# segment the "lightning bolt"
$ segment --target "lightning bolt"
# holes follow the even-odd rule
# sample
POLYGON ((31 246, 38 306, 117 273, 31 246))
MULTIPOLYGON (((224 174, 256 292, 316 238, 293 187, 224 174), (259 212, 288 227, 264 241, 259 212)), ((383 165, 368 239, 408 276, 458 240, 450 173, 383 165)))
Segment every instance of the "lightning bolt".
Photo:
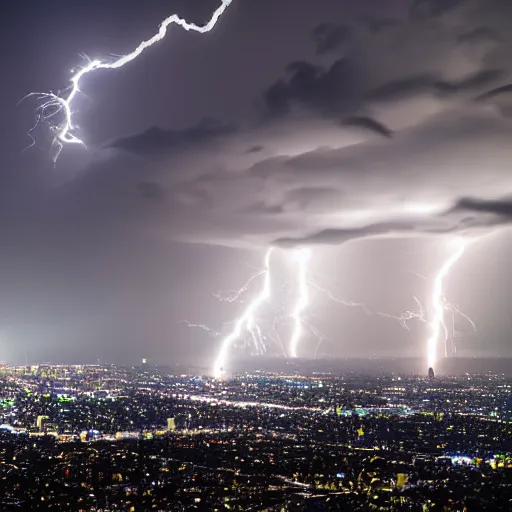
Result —
POLYGON ((377 312, 380 316, 397 320, 400 324, 405 330, 410 331, 408 323, 411 320, 416 319, 422 322, 427 322, 425 312, 423 306, 420 301, 416 296, 412 296, 414 300, 418 306, 418 311, 408 310, 403 310, 400 316, 396 316, 380 312, 377 312))
POLYGON ((461 238, 454 239, 455 250, 451 256, 444 262, 435 279, 432 296, 432 301, 434 312, 434 316, 431 325, 431 335, 427 342, 427 357, 429 367, 434 368, 437 358, 437 347, 440 341, 442 332, 444 332, 445 356, 447 355, 447 350, 446 346, 448 339, 448 330, 444 318, 444 313, 446 309, 446 301, 443 290, 443 284, 444 280, 449 273, 453 266, 462 256, 467 245, 467 241, 461 238))
MULTIPOLYGON (((315 358, 322 342, 329 340, 315 327, 310 324, 303 318, 303 314, 310 304, 309 287, 314 288, 324 293, 332 300, 350 307, 361 307, 367 314, 371 314, 364 304, 341 299, 335 296, 331 292, 308 280, 308 268, 312 253, 309 249, 302 248, 294 251, 293 255, 297 264, 296 283, 297 296, 290 316, 275 317, 271 333, 265 336, 256 321, 256 314, 265 301, 269 300, 272 292, 270 262, 272 248, 266 252, 264 269, 252 276, 242 288, 227 298, 218 297, 221 301, 234 302, 247 292, 251 283, 260 276, 264 276, 262 289, 245 310, 242 316, 236 321, 234 329, 223 340, 213 366, 213 375, 217 378, 222 376, 229 349, 237 339, 241 337, 244 330, 250 334, 257 352, 262 353, 266 352, 268 339, 281 347, 284 354, 296 358, 299 344, 304 334, 304 327, 308 328, 319 340, 315 353, 315 358), (277 324, 286 318, 292 318, 293 328, 287 352, 276 329, 277 324)), ((409 330, 408 322, 414 319, 430 324, 431 335, 427 341, 429 367, 435 365, 437 354, 437 347, 444 331, 445 356, 447 356, 448 331, 444 317, 446 311, 463 316, 476 331, 474 322, 457 307, 447 302, 443 290, 443 282, 455 263, 462 257, 468 241, 457 237, 454 242, 455 250, 445 262, 435 278, 432 295, 433 317, 429 323, 423 306, 417 297, 413 297, 418 307, 418 311, 404 310, 399 317, 378 312, 378 315, 398 320, 404 329, 409 330)), ((197 327, 212 332, 208 327, 201 324, 188 324, 192 327, 197 327)))
MULTIPOLYGON (((300 248, 292 252, 296 264, 295 271, 295 287, 296 293, 291 314, 282 313, 274 317, 272 328, 263 332, 257 321, 257 313, 264 302, 269 300, 277 285, 271 277, 271 269, 270 264, 272 249, 266 251, 264 268, 253 275, 248 280, 239 290, 232 293, 226 297, 216 293, 217 300, 225 302, 245 301, 245 296, 254 280, 264 275, 262 288, 258 295, 251 301, 240 318, 236 321, 233 329, 222 341, 219 351, 214 362, 212 371, 214 378, 222 377, 229 349, 245 332, 251 334, 253 346, 259 354, 265 353, 270 342, 280 349, 285 356, 297 357, 298 347, 306 328, 319 340, 314 356, 315 358, 321 345, 325 341, 332 342, 315 327, 306 321, 304 314, 310 305, 311 299, 308 289, 312 288, 324 293, 332 300, 345 306, 362 308, 367 314, 371 314, 364 304, 356 302, 344 300, 335 296, 328 290, 309 280, 309 264, 312 254, 310 249, 300 248), (277 329, 278 324, 291 319, 293 323, 291 336, 286 348, 277 329)), ((214 332, 202 324, 189 324, 190 326, 200 328, 209 332, 214 332)))
POLYGON ((214 337, 216 337, 220 336, 220 333, 212 329, 208 326, 204 324, 199 324, 191 322, 187 320, 183 320, 178 323, 183 323, 187 325, 187 327, 191 328, 200 329, 206 332, 214 337))
POLYGON ((85 146, 84 142, 75 135, 76 126, 73 120, 73 102, 81 91, 80 87, 81 81, 87 74, 100 69, 118 69, 132 61, 153 45, 162 40, 166 36, 168 29, 171 25, 177 25, 188 31, 193 31, 203 34, 211 31, 233 0, 222 0, 221 4, 213 14, 209 22, 202 26, 190 23, 174 14, 165 19, 160 25, 158 32, 149 39, 140 43, 132 52, 113 61, 107 62, 99 60, 91 60, 86 66, 81 68, 72 76, 65 96, 61 96, 52 92, 46 93, 31 93, 25 97, 36 96, 41 103, 38 109, 35 126, 29 130, 29 136, 34 140, 31 133, 41 120, 49 122, 51 131, 55 133, 51 146, 56 150, 52 161, 56 162, 65 144, 79 144, 85 146), (53 124, 53 118, 60 113, 64 119, 60 124, 53 124))
POLYGON ((236 323, 233 330, 222 342, 220 349, 213 366, 213 375, 216 379, 222 377, 228 351, 230 347, 240 336, 244 328, 250 331, 258 346, 261 338, 261 332, 259 328, 255 328, 255 321, 254 316, 263 303, 269 299, 271 295, 271 283, 270 260, 273 250, 272 248, 266 251, 265 260, 264 280, 262 289, 255 299, 251 302, 243 314, 236 323))
POLYGON ((461 311, 459 307, 456 305, 446 302, 445 303, 445 310, 452 313, 454 315, 459 316, 463 318, 470 324, 472 328, 475 332, 477 331, 476 326, 474 322, 468 315, 461 311))
POLYGON ((347 307, 354 308, 361 308, 367 315, 371 315, 371 313, 364 303, 357 302, 344 299, 335 295, 329 290, 320 286, 316 283, 312 281, 308 281, 308 284, 315 289, 325 294, 328 298, 334 302, 339 303, 347 307))
POLYGON ((261 270, 256 273, 250 277, 247 281, 241 288, 227 296, 225 296, 220 293, 214 294, 214 297, 218 300, 222 302, 226 302, 233 303, 239 299, 248 291, 251 284, 254 280, 266 273, 266 270, 261 270))
MULTIPOLYGON (((454 265, 462 256, 470 241, 462 238, 457 238, 451 241, 454 244, 455 250, 443 264, 435 278, 431 299, 433 312, 433 317, 430 322, 422 304, 417 297, 413 297, 418 307, 418 310, 405 310, 398 316, 388 314, 379 312, 380 316, 397 320, 404 329, 410 331, 408 323, 411 320, 418 320, 424 323, 428 323, 430 328, 431 334, 427 342, 427 355, 429 367, 433 367, 437 358, 437 347, 442 338, 440 337, 444 334, 444 349, 445 357, 448 357, 448 346, 449 334, 447 326, 445 322, 445 312, 451 313, 453 317, 458 316, 464 318, 471 326, 475 333, 478 331, 473 320, 456 305, 448 302, 444 294, 443 287, 444 280, 454 265)), ((424 279, 428 279, 422 275, 409 271, 410 273, 424 279)))
POLYGON ((309 304, 309 297, 307 281, 307 270, 309 261, 311 257, 311 251, 308 249, 302 248, 295 251, 295 258, 298 264, 297 282, 298 290, 298 296, 297 301, 291 316, 293 320, 294 324, 292 335, 290 339, 289 350, 290 357, 297 358, 297 347, 303 333, 303 325, 302 314, 309 304))

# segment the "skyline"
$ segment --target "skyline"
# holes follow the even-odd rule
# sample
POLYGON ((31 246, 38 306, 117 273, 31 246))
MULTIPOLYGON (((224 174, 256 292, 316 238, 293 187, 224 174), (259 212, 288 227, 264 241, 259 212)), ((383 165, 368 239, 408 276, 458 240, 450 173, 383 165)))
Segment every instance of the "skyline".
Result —
MULTIPOLYGON (((0 275, 5 295, 0 301, 0 350, 15 361, 27 353, 61 357, 140 358, 212 360, 220 342, 200 329, 186 329, 186 321, 226 333, 248 304, 216 300, 212 295, 238 287, 251 272, 245 264, 260 266, 266 247, 309 247, 312 276, 321 270, 324 295, 313 289, 309 309, 299 302, 291 315, 302 346, 317 346, 313 336, 305 334, 299 313, 314 316, 314 325, 331 340, 329 355, 425 354, 429 330, 415 324, 410 333, 379 315, 395 317, 414 306, 415 296, 433 313, 429 299, 436 276, 447 257, 445 243, 457 235, 475 240, 450 272, 441 295, 476 322, 478 334, 460 325, 460 355, 512 356, 506 305, 510 298, 507 265, 511 204, 507 195, 510 121, 507 94, 510 74, 505 51, 511 43, 503 21, 510 6, 498 0, 490 9, 481 1, 385 1, 378 5, 347 2, 294 2, 296 21, 283 38, 279 24, 287 15, 288 4, 274 10, 276 19, 268 22, 265 42, 258 38, 258 20, 264 19, 269 2, 235 2, 212 32, 204 35, 182 34, 178 28, 127 69, 89 79, 74 118, 88 148, 66 150, 52 170, 44 130, 34 130, 35 146, 21 154, 24 124, 35 110, 26 102, 3 119, 12 126, 1 146, 5 161, 2 183, 0 230, 4 235, 4 263, 0 275), (328 298, 331 294, 368 307, 372 314, 328 298)), ((116 7, 104 8, 97 17, 82 6, 76 12, 60 10, 62 26, 84 13, 84 33, 59 33, 59 44, 34 61, 30 50, 19 44, 17 60, 28 64, 3 85, 6 99, 27 94, 26 88, 51 91, 65 83, 70 53, 78 43, 88 56, 124 53, 151 34, 173 6, 154 1, 143 18, 138 6, 119 27, 112 28, 116 7)), ((191 8, 176 0, 176 13, 192 23, 205 23, 221 2, 203 2, 191 8)), ((284 256, 275 271, 276 281, 294 280, 284 256)), ((10 13, 15 21, 21 7, 11 7, 10 13)), ((277 308, 288 312, 287 296, 277 308)), ((291 334, 292 353, 299 340, 291 334)))

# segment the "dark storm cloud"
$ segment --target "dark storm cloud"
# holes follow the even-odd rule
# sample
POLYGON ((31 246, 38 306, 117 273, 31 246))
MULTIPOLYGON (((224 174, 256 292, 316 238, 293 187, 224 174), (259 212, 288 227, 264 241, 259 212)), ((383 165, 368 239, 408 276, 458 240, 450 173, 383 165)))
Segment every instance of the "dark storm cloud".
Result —
POLYGON ((458 81, 449 82, 445 81, 437 81, 434 85, 440 92, 449 94, 471 92, 484 88, 495 82, 506 74, 504 70, 488 69, 490 70, 482 70, 477 72, 458 81))
POLYGON ((494 106, 501 115, 508 118, 512 118, 512 84, 507 84, 490 90, 476 98, 475 102, 494 106))
POLYGON ((112 143, 111 147, 124 150, 142 155, 155 155, 171 151, 177 148, 181 149, 198 144, 202 144, 213 141, 220 137, 225 136, 232 133, 236 130, 235 127, 214 119, 203 119, 196 125, 190 128, 183 130, 163 130, 157 127, 153 127, 140 134, 120 139, 112 143))
POLYGON ((420 74, 420 75, 408 77, 390 82, 370 92, 367 98, 371 101, 381 101, 385 102, 397 100, 415 96, 432 91, 433 84, 437 81, 437 77, 426 74, 420 74))
POLYGON ((512 220, 512 198, 503 198, 505 199, 488 200, 472 198, 463 198, 456 204, 455 210, 458 210, 482 213, 488 213, 504 217, 506 221, 512 220))
POLYGON ((362 21, 369 29, 370 31, 375 32, 379 32, 388 29, 396 27, 400 24, 397 20, 381 18, 367 18, 362 21))
POLYGON ((353 117, 342 120, 342 125, 349 126, 358 127, 388 138, 392 136, 392 131, 387 127, 381 123, 374 119, 367 117, 353 117))
POLYGON ((286 195, 283 201, 283 207, 284 211, 336 211, 342 205, 343 197, 343 193, 336 188, 308 187, 292 190, 286 195))
MULTIPOLYGON (((397 21, 392 29, 372 32, 358 24, 342 30, 334 23, 315 28, 312 44, 320 53, 339 53, 330 64, 294 60, 277 80, 264 91, 263 98, 269 116, 236 129, 221 123, 202 123, 192 129, 167 131, 155 130, 116 142, 113 147, 139 155, 159 155, 152 167, 150 180, 134 164, 124 178, 130 191, 142 182, 157 185, 148 193, 159 201, 142 201, 134 207, 127 199, 125 218, 146 229, 180 240, 242 246, 265 244, 338 244, 351 239, 368 237, 430 235, 478 230, 504 224, 504 216, 483 207, 468 208, 465 197, 484 197, 492 201, 512 187, 508 163, 512 160, 512 123, 492 101, 510 91, 498 82, 509 77, 511 68, 507 54, 493 44, 468 49, 466 44, 492 32, 511 50, 512 44, 501 18, 488 12, 484 1, 450 2, 422 1, 415 4, 409 21, 397 21)), ((91 173, 101 181, 114 179, 103 177, 103 173, 91 173)), ((97 186, 91 177, 91 196, 97 186)))
POLYGON ((299 238, 283 238, 273 241, 273 245, 280 247, 289 247, 319 245, 341 245, 352 240, 371 237, 388 236, 409 236, 419 233, 423 235, 428 234, 443 234, 452 232, 456 230, 456 226, 435 226, 431 223, 414 222, 408 223, 398 221, 373 224, 359 228, 347 229, 338 229, 334 228, 322 230, 318 232, 299 238))
POLYGON ((247 154, 254 153, 256 153, 260 152, 264 149, 263 146, 253 146, 244 152, 247 154))
POLYGON ((304 61, 291 63, 288 67, 288 77, 278 81, 268 88, 264 95, 266 106, 272 114, 282 114, 286 112, 295 104, 323 111, 328 113, 333 109, 339 112, 349 107, 357 91, 356 75, 353 64, 349 59, 342 58, 335 61, 329 68, 324 70, 319 66, 304 61))
POLYGON ((395 223, 387 223, 367 225, 361 228, 343 229, 337 229, 333 228, 324 230, 299 238, 283 238, 273 241, 273 245, 280 247, 292 247, 304 245, 308 246, 313 245, 340 245, 355 239, 370 237, 392 233, 405 232, 410 232, 414 230, 414 224, 395 223))
POLYGON ((325 23, 316 27, 313 31, 313 37, 316 44, 316 52, 321 55, 341 49, 347 41, 351 32, 349 27, 329 23, 325 23))
MULTIPOLYGON (((444 28, 441 22, 433 26, 426 22, 447 12, 457 11, 458 1, 447 4, 434 2, 421 2, 423 7, 434 13, 426 17, 425 26, 394 22, 395 29, 392 34, 377 33, 370 39, 367 34, 355 29, 350 49, 339 50, 343 56, 324 68, 315 62, 299 61, 289 64, 286 74, 267 89, 264 94, 265 105, 273 115, 282 115, 297 107, 312 110, 324 116, 356 113, 367 110, 375 103, 393 103, 429 97, 439 98, 451 94, 477 93, 492 85, 506 73, 503 69, 483 67, 484 61, 477 53, 458 47, 482 36, 488 31, 477 30, 474 34, 467 32, 460 34, 444 28), (383 70, 376 76, 374 69, 383 70), (390 71, 386 73, 386 62, 390 71)), ((329 23, 316 28, 315 39, 317 45, 319 34, 330 34, 337 27, 329 23)), ((338 27, 348 39, 347 27, 338 27)))
MULTIPOLYGON (((67 145, 55 169, 43 168, 47 154, 33 149, 18 157, 34 112, 8 112, 24 92, 62 87, 79 50, 95 56, 130 50, 140 37, 150 35, 169 10, 162 2, 100 1, 65 3, 48 0, 34 18, 20 12, 19 23, 9 24, 19 43, 6 45, 7 68, 18 72, 5 75, 5 134, 1 209, 3 317, 2 360, 18 350, 23 361, 28 337, 28 360, 66 360, 72 348, 77 362, 102 358, 133 363, 143 357, 174 363, 185 353, 195 361, 219 346, 175 322, 185 318, 218 327, 238 314, 237 305, 212 301, 211 292, 239 287, 248 275, 245 263, 260 264, 260 251, 236 251, 230 247, 262 247, 277 241, 287 248, 296 244, 336 245, 352 240, 379 237, 379 243, 348 244, 341 250, 315 248, 311 271, 329 274, 329 287, 340 274, 340 295, 369 303, 369 309, 399 314, 418 285, 428 295, 432 282, 399 277, 406 266, 432 278, 446 254, 438 237, 489 232, 510 222, 507 194, 512 193, 512 124, 506 115, 510 94, 498 89, 511 83, 512 4, 511 0, 469 0, 456 5, 444 2, 416 9, 416 15, 408 17, 409 0, 308 0, 235 2, 214 32, 203 37, 178 30, 122 71, 100 72, 85 83, 75 118, 89 150, 67 145), (33 181, 60 180, 66 182, 41 196, 33 181), (113 137, 140 132, 151 126, 161 126, 139 135, 125 137, 95 153, 94 147, 113 137), (75 175, 77 160, 95 157, 91 165, 75 175), (45 44, 31 46, 20 34, 30 34, 45 44), (31 182, 19 196, 10 184, 31 182), (206 115, 229 122, 198 123, 206 115), (328 28, 315 36, 312 31, 324 21, 328 28), (405 247, 415 253, 406 261, 400 254, 405 247), (11 167, 10 148, 20 162, 11 167), (415 238, 411 241, 383 240, 387 237, 415 238)), ((352 311, 331 310, 315 297, 315 314, 326 312, 325 327, 337 338, 369 340, 364 355, 397 339, 395 356, 412 343, 392 321, 390 329, 365 317, 359 328, 352 311)), ((485 273, 478 264, 478 248, 455 271, 447 294, 457 303, 457 290, 474 303, 467 313, 483 312, 481 291, 493 288, 489 275, 495 271, 494 283, 504 283, 503 265, 485 240, 485 273)), ((176 1, 188 19, 205 20, 210 11, 204 2, 176 1)), ((491 303, 493 334, 502 330, 508 352, 510 326, 496 327, 495 305, 491 303)), ((287 251, 276 251, 285 264, 291 261, 287 251)), ((497 289, 498 301, 507 304, 497 289)))
POLYGON ((153 200, 157 200, 163 197, 164 192, 162 188, 158 183, 150 182, 141 182, 136 186, 142 197, 153 200))
POLYGON ((490 205, 486 208, 473 208, 469 205, 463 206, 461 202, 455 209, 427 220, 419 218, 406 222, 400 220, 366 225, 359 228, 336 228, 326 229, 296 238, 283 238, 272 241, 272 245, 284 248, 320 245, 328 246, 333 245, 341 245, 354 240, 382 237, 393 238, 425 236, 436 236, 454 233, 462 233, 470 231, 481 232, 490 226, 499 226, 502 222, 494 218, 470 215, 456 216, 452 214, 458 210, 468 210, 494 214, 493 206, 499 210, 501 206, 490 205))
POLYGON ((439 76, 429 75, 420 75, 408 77, 388 83, 370 92, 367 97, 368 101, 379 102, 391 102, 428 95, 441 97, 448 95, 452 95, 477 92, 495 83, 506 74, 504 70, 492 69, 485 69, 476 71, 457 80, 442 80, 439 76))
POLYGON ((512 84, 508 84, 496 88, 489 91, 477 97, 477 101, 484 101, 489 100, 505 95, 512 93, 512 84))
POLYGON ((443 80, 438 76, 425 74, 408 77, 388 83, 370 92, 367 97, 368 100, 376 102, 390 102, 412 98, 424 95, 441 95, 469 93, 480 90, 492 84, 505 75, 505 71, 496 69, 485 69, 476 71, 457 80, 443 80))
POLYGON ((410 15, 412 19, 421 19, 419 20, 428 19, 434 17, 439 17, 447 12, 456 8, 467 0, 415 0, 410 10, 410 15))
POLYGON ((499 41, 497 33, 493 30, 487 27, 477 27, 477 28, 459 35, 457 40, 461 43, 468 44, 474 44, 478 45, 490 42, 494 43, 499 41))
POLYGON ((340 208, 343 200, 343 193, 335 188, 309 187, 292 189, 276 202, 272 202, 272 200, 262 201, 254 204, 249 207, 248 211, 256 213, 284 214, 294 212, 301 212, 320 213, 336 211, 340 208))

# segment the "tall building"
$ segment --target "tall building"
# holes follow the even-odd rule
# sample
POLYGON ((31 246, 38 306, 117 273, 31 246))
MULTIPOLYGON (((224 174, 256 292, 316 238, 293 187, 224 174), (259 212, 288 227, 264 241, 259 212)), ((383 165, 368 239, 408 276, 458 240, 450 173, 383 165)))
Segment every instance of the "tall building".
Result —
POLYGON ((433 381, 435 379, 435 375, 434 370, 431 366, 428 370, 428 377, 430 381, 433 381))
POLYGON ((175 423, 175 419, 173 418, 167 418, 167 427, 168 431, 173 432, 174 432, 176 428, 175 423))
POLYGON ((46 419, 48 419, 48 416, 40 415, 39 415, 36 420, 36 427, 40 430, 38 431, 42 431, 44 426, 45 420, 46 419))
POLYGON ((396 486, 399 490, 403 489, 408 479, 407 475, 403 473, 399 473, 398 475, 397 473, 397 481, 396 486))

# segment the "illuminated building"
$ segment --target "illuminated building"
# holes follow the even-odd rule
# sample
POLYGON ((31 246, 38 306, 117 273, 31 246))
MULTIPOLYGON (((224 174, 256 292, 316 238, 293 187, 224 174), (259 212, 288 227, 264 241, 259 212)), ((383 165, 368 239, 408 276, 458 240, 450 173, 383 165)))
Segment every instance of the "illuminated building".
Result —
POLYGON ((403 489, 407 481, 407 475, 403 473, 399 473, 397 476, 397 483, 396 485, 398 489, 403 489))
POLYGON ((39 415, 37 418, 36 423, 36 427, 41 431, 43 428, 44 424, 44 420, 48 418, 48 417, 43 415, 39 415))

